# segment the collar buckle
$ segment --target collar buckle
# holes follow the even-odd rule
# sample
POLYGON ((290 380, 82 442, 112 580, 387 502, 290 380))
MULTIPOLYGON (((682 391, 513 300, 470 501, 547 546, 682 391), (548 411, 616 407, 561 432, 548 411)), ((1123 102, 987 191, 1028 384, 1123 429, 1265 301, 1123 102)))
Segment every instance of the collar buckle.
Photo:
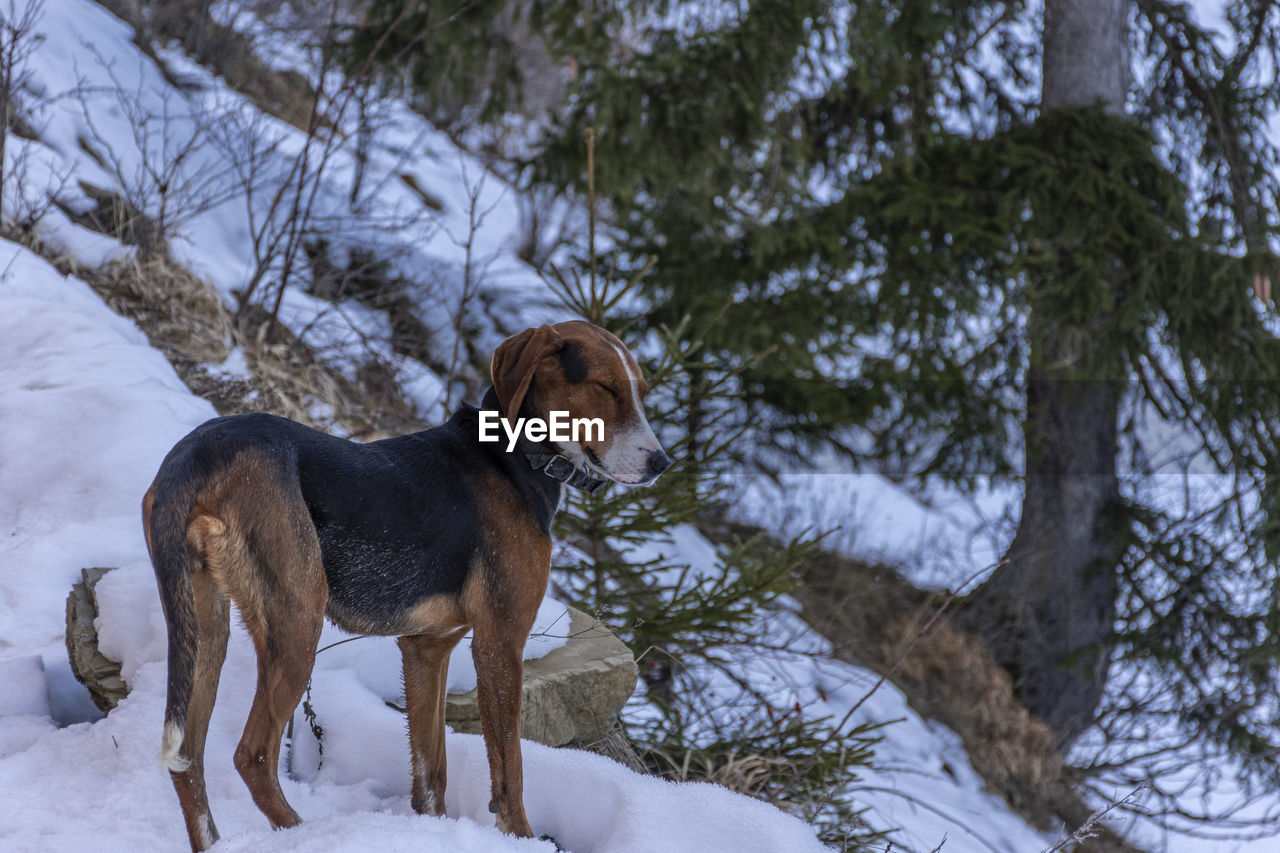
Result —
POLYGON ((540 471, 552 479, 592 495, 603 488, 607 481, 578 468, 568 458, 558 454, 551 455, 545 462, 540 454, 526 457, 534 469, 540 471))
POLYGON ((576 468, 570 460, 560 455, 554 455, 541 468, 542 472, 553 479, 566 484, 574 475, 576 468))

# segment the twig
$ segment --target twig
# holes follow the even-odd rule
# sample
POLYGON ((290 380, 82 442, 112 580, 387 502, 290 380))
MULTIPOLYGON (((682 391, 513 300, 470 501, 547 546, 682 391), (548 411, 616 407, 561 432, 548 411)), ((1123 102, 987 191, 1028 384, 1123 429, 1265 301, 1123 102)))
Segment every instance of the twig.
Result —
MULTIPOLYGON (((594 141, 594 128, 587 128, 586 135, 588 195, 589 231, 588 235, 589 247, 590 288, 591 302, 593 307, 598 304, 597 286, 595 237, 596 223, 594 141)), ((591 321, 599 323, 604 319, 593 317, 591 321)))
POLYGON ((1087 818, 1085 822, 1070 835, 1062 839, 1043 853, 1059 853, 1066 850, 1068 844, 1077 844, 1097 835, 1095 828, 1113 811, 1123 806, 1132 804, 1139 795, 1149 787, 1148 782, 1141 782, 1125 797, 1096 810, 1087 818))

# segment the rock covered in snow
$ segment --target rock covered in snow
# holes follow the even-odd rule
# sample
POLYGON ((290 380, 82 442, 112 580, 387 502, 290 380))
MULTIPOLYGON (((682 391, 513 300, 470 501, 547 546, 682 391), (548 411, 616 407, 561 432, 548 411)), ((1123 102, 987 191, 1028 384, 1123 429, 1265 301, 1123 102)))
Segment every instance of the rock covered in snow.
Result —
MULTIPOLYGON (((566 608, 570 614, 567 643, 542 656, 524 662, 524 700, 522 712, 522 737, 552 746, 586 744, 603 737, 623 704, 628 700, 636 687, 637 667, 630 649, 596 620, 575 608, 566 608)), ((456 731, 474 733, 481 732, 476 690, 463 694, 451 694, 447 697, 446 720, 456 731)))
POLYGON ((95 705, 105 713, 113 709, 130 691, 121 674, 121 664, 102 654, 98 646, 98 637, 95 622, 98 611, 94 590, 97 583, 110 568, 82 568, 82 579, 74 584, 66 602, 66 646, 73 673, 88 690, 95 705))

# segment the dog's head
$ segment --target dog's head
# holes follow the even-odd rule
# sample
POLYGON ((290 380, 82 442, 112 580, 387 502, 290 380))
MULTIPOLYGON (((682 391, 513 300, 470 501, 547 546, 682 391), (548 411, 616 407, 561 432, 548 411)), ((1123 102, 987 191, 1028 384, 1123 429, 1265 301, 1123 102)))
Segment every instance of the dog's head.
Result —
POLYGON ((503 416, 512 422, 521 416, 549 419, 552 411, 567 412, 570 419, 600 419, 604 430, 581 430, 577 441, 552 441, 558 451, 578 465, 591 467, 617 483, 646 486, 672 465, 648 423, 642 404, 648 388, 637 362, 620 340, 604 329, 583 321, 571 321, 522 331, 503 342, 494 353, 491 366, 494 388, 503 416))

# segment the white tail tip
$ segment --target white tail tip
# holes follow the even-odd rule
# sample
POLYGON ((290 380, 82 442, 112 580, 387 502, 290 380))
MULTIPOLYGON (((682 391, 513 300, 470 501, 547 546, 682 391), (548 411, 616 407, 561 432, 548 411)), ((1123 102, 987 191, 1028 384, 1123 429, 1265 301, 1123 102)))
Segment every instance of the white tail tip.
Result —
POLYGON ((180 750, 184 736, 182 725, 172 721, 165 724, 162 746, 159 756, 160 761, 173 773, 180 773, 186 771, 190 764, 189 760, 180 755, 180 750))

